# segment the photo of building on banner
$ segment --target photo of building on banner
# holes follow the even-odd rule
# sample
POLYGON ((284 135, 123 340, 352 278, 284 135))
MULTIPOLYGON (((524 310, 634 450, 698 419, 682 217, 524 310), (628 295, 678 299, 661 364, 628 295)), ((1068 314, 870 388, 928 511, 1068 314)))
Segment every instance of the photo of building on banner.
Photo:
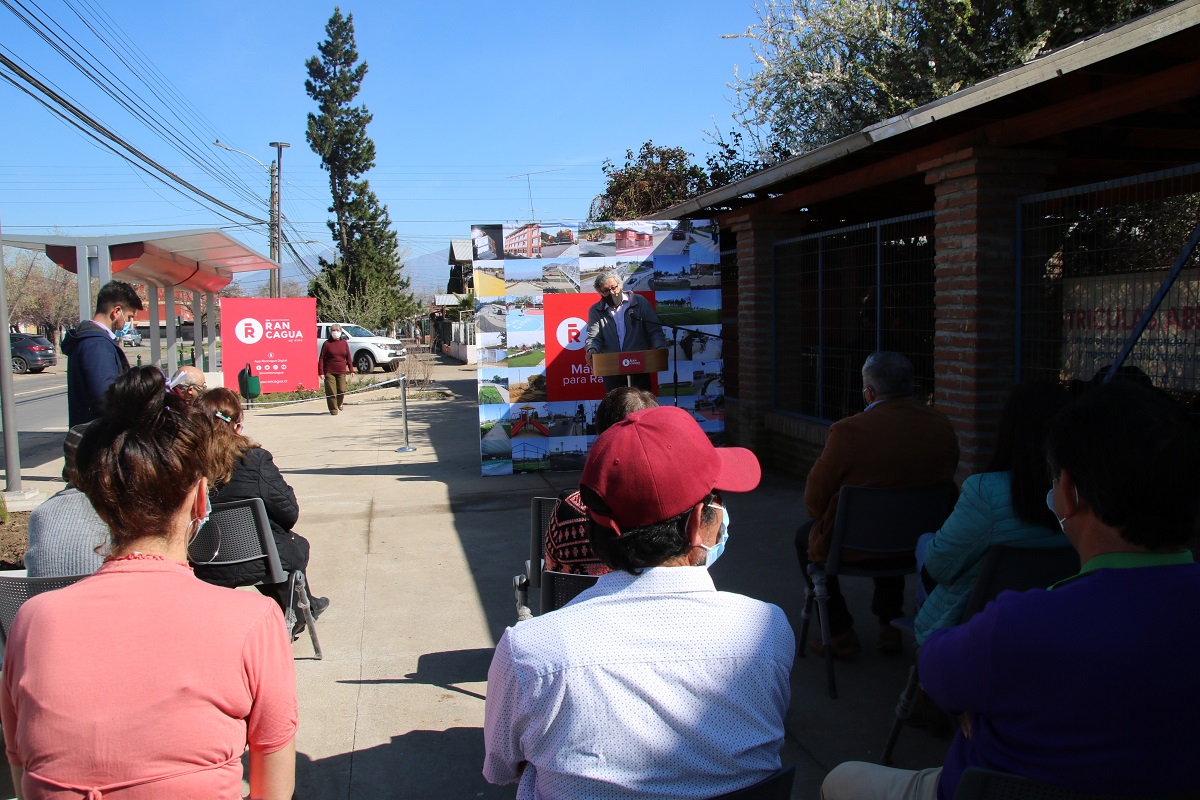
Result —
POLYGON ((622 376, 652 370, 647 381, 663 404, 675 404, 689 411, 709 437, 719 444, 724 433, 724 396, 722 376, 720 253, 715 222, 703 220, 583 223, 476 224, 472 229, 482 474, 581 469, 595 436, 594 411, 605 393, 604 371, 613 385, 623 385, 622 376), (593 344, 598 351, 589 367, 586 349, 589 314, 598 320, 606 307, 596 282, 612 290, 614 279, 621 292, 613 297, 629 303, 621 323, 638 325, 645 338, 611 333, 605 341, 643 344, 636 349, 593 344), (652 317, 661 321, 661 338, 652 335, 652 317))

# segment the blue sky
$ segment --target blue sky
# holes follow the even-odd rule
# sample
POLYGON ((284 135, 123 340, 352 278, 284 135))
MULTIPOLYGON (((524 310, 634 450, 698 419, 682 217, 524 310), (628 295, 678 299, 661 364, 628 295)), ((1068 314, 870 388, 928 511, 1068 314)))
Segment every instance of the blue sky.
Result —
MULTIPOLYGON (((371 0, 341 7, 354 15, 358 51, 370 68, 359 100, 375 115, 367 131, 377 145, 377 166, 367 176, 389 212, 410 258, 447 249, 449 237, 468 235, 470 223, 581 219, 604 183, 600 165, 606 156, 616 162, 646 141, 687 148, 701 164, 710 147, 703 131, 730 126, 733 67, 753 68, 748 44, 720 36, 744 31, 756 18, 751 0, 658 0, 646 2, 500 4, 489 2, 396 3, 371 0)), ((266 217, 267 173, 249 159, 211 147, 213 137, 269 163, 275 155, 271 140, 291 142, 283 157, 284 214, 314 253, 327 241, 328 182, 304 139, 306 115, 316 107, 304 92, 305 60, 317 52, 333 3, 211 0, 207 3, 112 0, 44 0, 40 8, 78 42, 69 48, 130 78, 118 60, 70 9, 103 14, 141 53, 117 46, 126 60, 140 54, 191 107, 188 123, 171 122, 189 144, 219 165, 246 196, 204 173, 86 79, 6 9, 0 8, 3 52, 34 71, 150 156, 229 204, 266 217)), ((206 207, 145 177, 62 122, 13 86, 0 81, 0 224, 11 233, 116 233, 230 225, 206 207)), ((269 250, 263 225, 230 229, 263 254, 269 250)), ((429 290, 428 278, 414 275, 414 289, 429 290)))

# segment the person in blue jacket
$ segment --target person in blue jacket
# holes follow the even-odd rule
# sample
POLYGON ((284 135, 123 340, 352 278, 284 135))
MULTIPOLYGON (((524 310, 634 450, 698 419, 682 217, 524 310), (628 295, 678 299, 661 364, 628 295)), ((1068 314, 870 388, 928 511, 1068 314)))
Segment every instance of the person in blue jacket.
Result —
POLYGON ((121 281, 111 281, 100 288, 96 301, 96 313, 92 319, 83 321, 73 330, 66 334, 62 343, 62 351, 67 356, 68 424, 72 427, 93 421, 101 416, 104 394, 115 379, 130 368, 119 340, 122 332, 130 328, 138 312, 143 310, 143 304, 132 285, 121 281))
POLYGON ((1001 544, 1035 548, 1069 547, 1069 543, 1044 502, 1050 482, 1045 463, 1045 443, 1049 422, 1067 403, 1067 393, 1052 381, 1032 381, 1017 386, 1008 399, 1000 423, 995 450, 984 472, 966 478, 952 514, 924 546, 924 570, 936 584, 915 618, 915 633, 918 643, 923 643, 933 629, 958 625, 988 547, 1001 544))

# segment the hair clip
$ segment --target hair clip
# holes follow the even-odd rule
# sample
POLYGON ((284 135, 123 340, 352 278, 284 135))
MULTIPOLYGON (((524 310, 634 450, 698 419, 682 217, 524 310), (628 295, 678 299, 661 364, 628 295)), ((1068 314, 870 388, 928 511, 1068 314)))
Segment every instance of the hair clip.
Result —
POLYGON ((215 411, 214 414, 215 417, 224 421, 231 424, 232 420, 230 417, 219 411, 215 411))

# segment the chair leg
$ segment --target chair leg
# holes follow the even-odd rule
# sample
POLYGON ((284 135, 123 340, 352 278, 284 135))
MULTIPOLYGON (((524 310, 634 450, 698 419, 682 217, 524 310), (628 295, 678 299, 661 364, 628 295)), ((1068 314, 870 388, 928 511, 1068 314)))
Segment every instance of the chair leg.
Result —
POLYGON ((906 685, 902 692, 896 705, 893 723, 881 757, 881 765, 892 766, 892 754, 905 721, 909 718, 920 690, 920 686, 917 668, 915 665, 910 668, 906 685))
POLYGON ((295 590, 298 594, 296 605, 303 615, 314 650, 316 660, 323 660, 323 655, 316 629, 316 620, 311 611, 311 605, 305 578, 302 572, 296 571, 294 575, 295 590))
POLYGON ((801 658, 806 657, 806 643, 810 626, 810 621, 815 599, 815 594, 813 588, 806 588, 805 598, 801 614, 802 624, 799 639, 797 643, 797 656, 801 658))
POLYGON ((527 577, 523 575, 518 575, 513 578, 514 591, 517 609, 517 621, 519 622, 531 619, 533 615, 528 603, 529 582, 527 577))
POLYGON ((833 651, 828 609, 828 593, 826 575, 823 565, 812 562, 809 566, 810 575, 812 579, 825 654, 828 685, 830 697, 836 699, 837 695, 836 683, 833 659, 833 651))

